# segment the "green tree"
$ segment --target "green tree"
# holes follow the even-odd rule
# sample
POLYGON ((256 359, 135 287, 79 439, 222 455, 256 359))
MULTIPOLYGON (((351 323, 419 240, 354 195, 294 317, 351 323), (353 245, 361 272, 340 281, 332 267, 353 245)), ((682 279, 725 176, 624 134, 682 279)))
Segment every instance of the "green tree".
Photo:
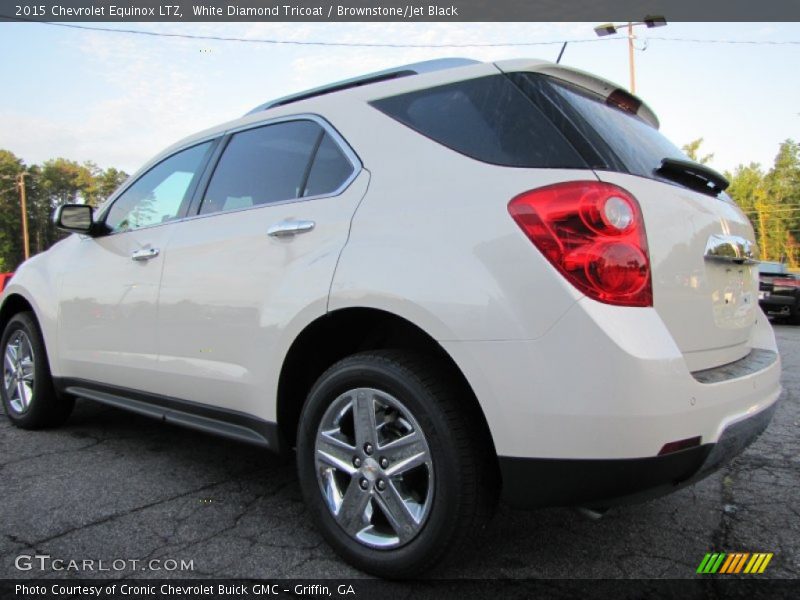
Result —
POLYGON ((712 153, 701 156, 698 153, 699 149, 703 142, 703 137, 694 140, 682 146, 682 149, 690 159, 701 164, 706 164, 713 158, 714 154, 712 153))
POLYGON ((780 146, 772 168, 765 173, 759 164, 740 165, 731 173, 725 173, 730 182, 728 192, 751 220, 755 230, 762 260, 784 261, 794 268, 800 267, 800 246, 797 241, 800 237, 800 145, 792 140, 786 140, 780 146))
POLYGON ((43 251, 65 235, 52 225, 51 215, 56 208, 64 203, 83 202, 95 206, 100 205, 129 175, 115 168, 101 169, 94 163, 89 161, 82 163, 61 158, 46 161, 41 165, 26 166, 23 161, 7 150, 0 149, 0 272, 16 269, 23 258, 21 217, 19 191, 17 182, 20 173, 26 173, 27 211, 31 255, 43 251))
POLYGON ((22 259, 22 234, 19 190, 17 182, 20 173, 25 172, 25 166, 22 160, 9 151, 0 149, 0 272, 14 270, 22 259))
POLYGON ((103 171, 99 171, 95 176, 96 184, 96 193, 97 205, 106 200, 118 187, 128 179, 129 175, 125 172, 111 167, 103 171))
POLYGON ((58 206, 68 203, 83 202, 95 204, 98 198, 98 187, 95 175, 99 170, 94 163, 88 162, 83 164, 63 158, 56 158, 44 162, 40 167, 31 169, 30 194, 33 200, 34 210, 29 221, 29 225, 32 253, 41 252, 66 235, 62 232, 58 231, 52 223, 51 215, 58 206))
POLYGON ((800 237, 800 144, 788 138, 780 146, 773 167, 765 178, 765 184, 771 200, 772 211, 768 236, 773 250, 772 254, 782 260, 788 261, 792 267, 797 267, 800 262, 800 248, 796 240, 800 237))

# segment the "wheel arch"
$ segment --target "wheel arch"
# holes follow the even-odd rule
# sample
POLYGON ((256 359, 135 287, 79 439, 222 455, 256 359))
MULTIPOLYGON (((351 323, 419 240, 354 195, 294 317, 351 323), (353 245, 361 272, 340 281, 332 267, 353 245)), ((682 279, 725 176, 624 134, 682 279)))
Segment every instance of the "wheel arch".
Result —
POLYGON ((4 332, 7 325, 13 317, 21 312, 32 312, 37 321, 39 321, 36 311, 30 301, 22 295, 18 293, 10 293, 3 301, 2 306, 0 306, 0 335, 4 332))
POLYGON ((324 371, 337 361, 356 352, 381 349, 398 349, 425 355, 438 362, 464 393, 465 405, 475 418, 479 419, 487 441, 494 453, 494 444, 484 412, 469 382, 460 367, 444 348, 422 328, 405 318, 381 309, 362 307, 349 307, 335 310, 319 317, 307 325, 294 340, 285 356, 278 380, 276 415, 282 448, 291 448, 295 446, 297 428, 301 412, 308 393, 313 384, 324 371))

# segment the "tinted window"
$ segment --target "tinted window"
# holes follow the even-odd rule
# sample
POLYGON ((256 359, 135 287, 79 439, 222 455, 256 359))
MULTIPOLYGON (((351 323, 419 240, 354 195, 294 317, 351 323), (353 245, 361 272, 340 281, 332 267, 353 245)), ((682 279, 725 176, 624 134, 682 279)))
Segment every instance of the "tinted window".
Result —
POLYGON ((452 149, 483 162, 513 167, 585 168, 585 162, 558 130, 529 98, 504 75, 496 75, 436 87, 387 98, 372 102, 373 106, 422 134, 452 149))
POLYGON ((303 196, 314 196, 332 193, 338 189, 347 179, 353 171, 353 167, 337 144, 329 135, 325 134, 317 150, 312 167, 309 174, 303 196))
POLYGON ((114 232, 125 231, 166 222, 180 216, 183 203, 189 200, 188 196, 212 142, 207 142, 180 152, 164 160, 142 176, 117 198, 106 216, 105 223, 114 232))
POLYGON ((633 113, 607 102, 606 98, 584 89, 539 74, 525 73, 515 73, 510 76, 567 136, 592 167, 625 172, 649 178, 659 178, 654 171, 660 167, 663 158, 688 159, 685 154, 654 127, 633 113))
POLYGON ((290 121, 248 130, 235 134, 226 147, 210 181, 200 210, 203 214, 251 207, 300 197, 304 187, 310 161, 323 131, 317 123, 310 121, 290 121))

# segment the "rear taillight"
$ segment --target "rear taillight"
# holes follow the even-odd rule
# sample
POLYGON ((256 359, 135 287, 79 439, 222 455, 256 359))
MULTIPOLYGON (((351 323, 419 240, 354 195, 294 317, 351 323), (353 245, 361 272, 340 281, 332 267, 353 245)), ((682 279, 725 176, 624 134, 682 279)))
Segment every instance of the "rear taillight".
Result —
POLYGON ((620 187, 602 182, 580 181, 562 183, 528 191, 512 199, 508 206, 509 213, 531 241, 569 282, 589 297, 609 304, 629 306, 652 306, 652 289, 650 268, 645 231, 639 204, 632 195, 620 187))

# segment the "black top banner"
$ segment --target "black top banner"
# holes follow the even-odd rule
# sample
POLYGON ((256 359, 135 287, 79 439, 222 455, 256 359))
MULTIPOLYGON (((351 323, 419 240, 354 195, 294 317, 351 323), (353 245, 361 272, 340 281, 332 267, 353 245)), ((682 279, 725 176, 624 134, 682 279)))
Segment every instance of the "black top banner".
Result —
POLYGON ((198 21, 209 22, 261 21, 268 22, 371 22, 408 21, 449 22, 642 21, 649 17, 658 16, 672 22, 691 21, 696 22, 745 21, 749 22, 800 21, 800 0, 627 0, 205 0, 4 0, 0 9, 0 21, 117 22, 159 21, 164 22, 198 21))

